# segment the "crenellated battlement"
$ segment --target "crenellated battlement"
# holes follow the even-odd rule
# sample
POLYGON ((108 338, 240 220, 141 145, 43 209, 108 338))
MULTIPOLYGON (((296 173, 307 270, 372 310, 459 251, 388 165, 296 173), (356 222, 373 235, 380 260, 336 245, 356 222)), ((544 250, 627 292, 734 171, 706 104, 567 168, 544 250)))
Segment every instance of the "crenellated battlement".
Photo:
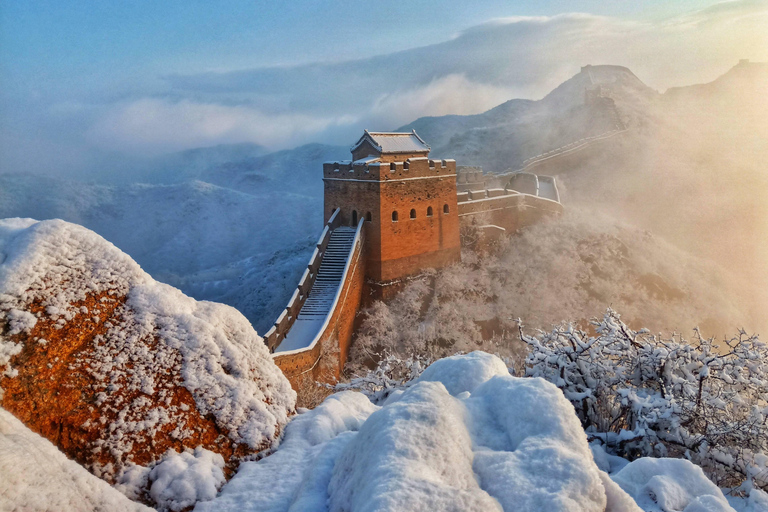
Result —
POLYGON ((360 161, 354 162, 348 161, 327 162, 323 164, 323 173, 324 179, 385 181, 394 180, 400 180, 412 178, 422 178, 452 176, 456 175, 456 161, 451 159, 440 160, 430 159, 426 157, 409 158, 405 161, 388 163, 377 161, 360 161))

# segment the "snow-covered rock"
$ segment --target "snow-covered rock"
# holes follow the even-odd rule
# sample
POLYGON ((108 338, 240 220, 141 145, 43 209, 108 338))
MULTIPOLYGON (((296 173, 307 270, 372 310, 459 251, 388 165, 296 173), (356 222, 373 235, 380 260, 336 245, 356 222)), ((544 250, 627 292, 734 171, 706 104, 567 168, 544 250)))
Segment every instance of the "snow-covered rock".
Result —
POLYGON ((380 409, 359 392, 343 391, 330 396, 319 406, 294 418, 286 427, 284 439, 275 453, 257 462, 244 462, 234 477, 225 485, 220 496, 213 501, 199 503, 195 510, 210 511, 255 511, 262 512, 327 510, 327 489, 336 459, 355 433, 371 414, 380 409))
POLYGON ((0 408, 0 510, 21 510, 29 512, 44 511, 91 511, 98 510, 118 512, 127 511, 150 511, 146 506, 133 502, 60 452, 51 442, 31 431, 6 410, 0 408))
POLYGON ((655 512, 679 511, 684 512, 734 512, 720 489, 706 477, 701 468, 684 459, 658 458, 640 458, 628 464, 622 469, 611 476, 612 480, 631 496, 644 511, 655 512))
POLYGON ((25 423, 95 473, 112 481, 129 463, 147 467, 158 462, 168 449, 179 453, 199 447, 221 454, 231 470, 241 458, 274 446, 295 405, 295 393, 270 356, 262 340, 241 313, 228 306, 191 299, 170 286, 156 282, 119 249, 87 229, 58 220, 7 219, 0 221, 0 366, 1 404, 25 423))
POLYGON ((427 369, 414 384, 382 407, 374 406, 360 393, 346 391, 330 396, 321 406, 296 418, 287 426, 284 442, 273 455, 259 461, 245 463, 215 500, 198 504, 196 510, 310 511, 402 511, 415 510, 498 511, 639 511, 632 499, 597 468, 574 409, 557 388, 541 379, 523 379, 510 376, 503 362, 493 355, 475 353, 440 360, 427 369))
POLYGON ((169 452, 160 463, 153 467, 148 476, 151 482, 150 495, 155 503, 171 510, 183 510, 199 501, 210 500, 216 496, 218 489, 225 483, 225 477, 223 472, 224 462, 222 455, 198 447, 195 451, 188 450, 181 453, 169 452))
POLYGON ((509 371, 502 360, 486 352, 476 351, 462 356, 453 356, 437 360, 423 371, 419 377, 419 382, 436 381, 442 382, 450 395, 457 396, 465 392, 472 393, 479 386, 494 376, 499 375, 508 375, 509 371))

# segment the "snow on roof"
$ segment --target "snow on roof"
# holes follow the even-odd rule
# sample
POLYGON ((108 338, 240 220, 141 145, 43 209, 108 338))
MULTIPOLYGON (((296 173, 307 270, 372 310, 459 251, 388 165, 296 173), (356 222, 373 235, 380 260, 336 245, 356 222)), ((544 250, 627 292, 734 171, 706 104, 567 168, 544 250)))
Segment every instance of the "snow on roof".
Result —
POLYGON ((412 153, 429 152, 431 148, 416 134, 415 129, 411 132, 370 132, 366 129, 363 135, 351 149, 351 151, 355 151, 366 139, 382 153, 412 153))
POLYGON ((370 156, 354 161, 353 164, 368 164, 376 162, 380 160, 380 158, 376 156, 370 156))

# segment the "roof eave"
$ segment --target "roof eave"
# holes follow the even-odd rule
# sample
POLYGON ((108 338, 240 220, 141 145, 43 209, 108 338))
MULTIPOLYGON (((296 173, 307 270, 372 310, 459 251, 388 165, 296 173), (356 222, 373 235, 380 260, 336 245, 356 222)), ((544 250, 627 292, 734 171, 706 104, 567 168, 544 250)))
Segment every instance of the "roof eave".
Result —
POLYGON ((373 138, 368 130, 365 130, 363 134, 356 144, 351 147, 350 151, 353 152, 360 147, 365 140, 368 140, 370 144, 380 152, 382 152, 382 147, 377 144, 373 138))
POLYGON ((426 147, 428 151, 431 151, 431 147, 416 133, 415 129, 412 129, 412 134, 426 147))

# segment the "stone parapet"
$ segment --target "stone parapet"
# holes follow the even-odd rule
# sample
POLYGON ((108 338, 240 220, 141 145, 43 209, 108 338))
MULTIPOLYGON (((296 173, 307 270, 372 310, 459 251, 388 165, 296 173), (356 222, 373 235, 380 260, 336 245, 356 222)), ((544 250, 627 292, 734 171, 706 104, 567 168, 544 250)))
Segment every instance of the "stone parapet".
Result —
POLYGON ((272 327, 264 334, 263 338, 270 351, 274 352, 277 347, 284 340, 286 335, 295 322, 302 307, 305 302, 314 283, 329 241, 331 231, 339 226, 341 222, 340 212, 337 208, 330 217, 319 238, 313 253, 296 289, 290 299, 287 306, 280 314, 272 327))
POLYGON ((273 360, 286 376, 295 390, 299 390, 302 379, 308 378, 314 381, 331 382, 339 377, 347 358, 354 329, 354 323, 362 298, 365 279, 364 235, 363 231, 364 221, 360 220, 358 227, 357 239, 345 268, 344 279, 341 284, 333 307, 329 313, 320 332, 306 349, 273 354, 273 360))
POLYGON ((379 181, 400 180, 413 178, 436 177, 452 175, 456 175, 456 160, 436 160, 425 157, 408 158, 406 161, 386 163, 375 161, 370 163, 345 161, 333 162, 327 162, 323 164, 323 179, 379 181))

